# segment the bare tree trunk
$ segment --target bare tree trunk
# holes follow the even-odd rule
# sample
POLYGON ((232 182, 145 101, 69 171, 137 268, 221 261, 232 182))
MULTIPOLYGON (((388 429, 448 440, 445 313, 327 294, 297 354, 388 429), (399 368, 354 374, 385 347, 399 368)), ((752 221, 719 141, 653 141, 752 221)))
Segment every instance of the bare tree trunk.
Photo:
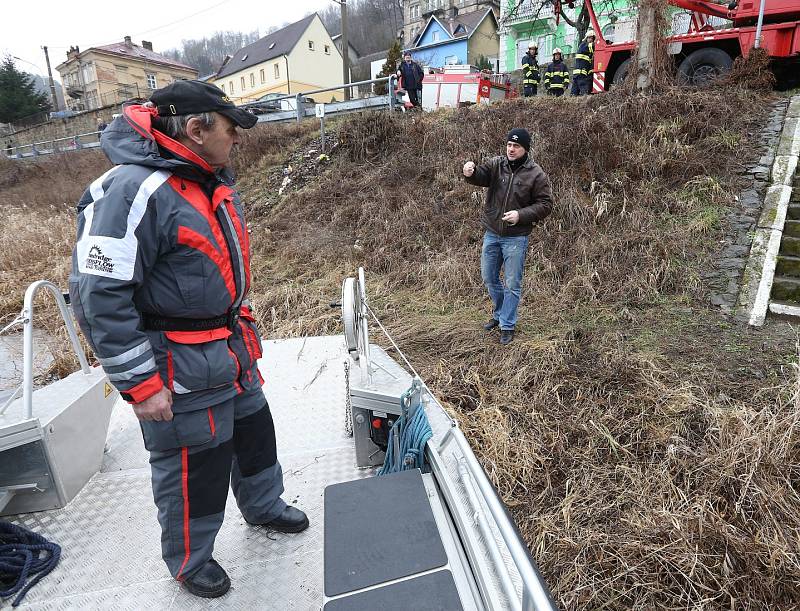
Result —
POLYGON ((658 30, 657 9, 653 2, 641 2, 639 8, 637 33, 638 43, 636 82, 637 89, 646 92, 652 90, 655 81, 657 38, 659 34, 658 30))

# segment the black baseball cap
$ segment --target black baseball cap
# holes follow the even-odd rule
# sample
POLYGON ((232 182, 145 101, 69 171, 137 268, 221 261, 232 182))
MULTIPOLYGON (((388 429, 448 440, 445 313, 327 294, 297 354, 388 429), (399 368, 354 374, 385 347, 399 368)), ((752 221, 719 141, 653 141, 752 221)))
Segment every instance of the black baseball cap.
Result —
POLYGON ((252 128, 258 120, 257 116, 244 109, 237 107, 220 88, 212 84, 195 80, 177 80, 172 83, 153 92, 150 101, 156 106, 159 116, 163 117, 183 115, 207 112, 217 112, 226 116, 240 127, 246 129, 252 128))

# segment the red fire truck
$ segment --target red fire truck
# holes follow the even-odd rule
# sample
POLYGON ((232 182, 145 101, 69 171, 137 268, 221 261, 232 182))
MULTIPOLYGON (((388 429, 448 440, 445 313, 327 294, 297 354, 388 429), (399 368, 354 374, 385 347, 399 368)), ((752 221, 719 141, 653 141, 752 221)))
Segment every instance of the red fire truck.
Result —
MULTIPOLYGON (((747 56, 754 46, 760 5, 760 1, 765 3, 760 46, 768 52, 778 70, 796 78, 800 72, 800 0, 736 0, 727 5, 718 4, 704 0, 669 0, 670 4, 693 12, 688 32, 667 37, 668 49, 674 60, 679 78, 689 84, 701 84, 714 77, 729 70, 736 56, 747 56), (706 16, 720 17, 731 21, 730 27, 715 30, 708 22, 706 16)), ((596 37, 594 58, 593 93, 605 91, 625 78, 631 65, 631 56, 638 43, 634 40, 612 42, 605 40, 591 0, 584 0, 596 37)))

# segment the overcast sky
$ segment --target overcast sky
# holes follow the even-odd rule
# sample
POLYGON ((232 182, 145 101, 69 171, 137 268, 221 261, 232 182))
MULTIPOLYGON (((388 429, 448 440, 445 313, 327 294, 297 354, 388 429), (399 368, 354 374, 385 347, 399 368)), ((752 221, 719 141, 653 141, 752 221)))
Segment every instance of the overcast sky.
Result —
POLYGON ((120 41, 129 34, 137 45, 143 40, 151 41, 156 52, 179 47, 182 39, 193 39, 211 35, 217 31, 252 31, 258 29, 263 36, 268 28, 299 20, 309 13, 333 4, 332 0, 174 0, 170 2, 125 3, 112 0, 80 0, 76 2, 49 0, 15 0, 2 2, 0 32, 0 54, 16 56, 26 61, 14 60, 20 70, 46 75, 46 65, 42 47, 47 44, 54 77, 59 78, 55 67, 66 59, 66 52, 72 44, 83 49, 120 41))

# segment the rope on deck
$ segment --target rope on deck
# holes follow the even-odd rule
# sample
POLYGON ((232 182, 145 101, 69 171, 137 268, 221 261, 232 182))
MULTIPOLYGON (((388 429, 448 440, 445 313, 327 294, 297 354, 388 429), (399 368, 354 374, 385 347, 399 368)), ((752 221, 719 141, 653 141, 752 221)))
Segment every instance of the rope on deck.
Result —
MULTIPOLYGON (((403 413, 394 424, 390 431, 384 464, 377 475, 383 475, 416 468, 423 468, 425 461, 424 454, 426 443, 432 436, 432 430, 422 405, 418 404, 403 413), (395 437, 399 437, 399 454, 395 457, 394 442, 395 437)), ((401 405, 404 405, 407 398, 413 390, 409 389, 401 398, 401 405)))
POLYGON ((0 520, 0 599, 17 595, 11 606, 17 607, 31 588, 54 569, 60 560, 61 547, 38 534, 20 526, 0 520))

